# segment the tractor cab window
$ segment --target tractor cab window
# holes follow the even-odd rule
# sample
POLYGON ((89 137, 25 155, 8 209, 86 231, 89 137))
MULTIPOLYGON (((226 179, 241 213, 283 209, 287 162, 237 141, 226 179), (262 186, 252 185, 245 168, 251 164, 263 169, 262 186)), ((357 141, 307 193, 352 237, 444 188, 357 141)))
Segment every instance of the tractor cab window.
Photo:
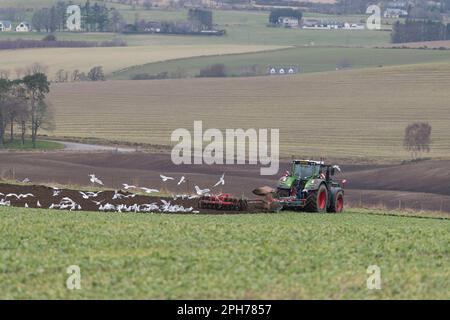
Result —
POLYGON ((294 164, 294 174, 295 176, 300 178, 301 179, 305 179, 318 175, 319 167, 314 165, 308 165, 298 164, 294 164))

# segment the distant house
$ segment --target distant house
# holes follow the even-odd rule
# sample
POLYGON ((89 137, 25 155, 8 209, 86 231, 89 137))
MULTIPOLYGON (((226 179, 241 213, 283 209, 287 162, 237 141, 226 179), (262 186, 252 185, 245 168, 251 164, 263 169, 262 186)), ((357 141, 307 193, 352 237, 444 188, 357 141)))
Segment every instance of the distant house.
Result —
POLYGON ((299 19, 295 17, 279 17, 278 20, 278 24, 285 26, 285 27, 294 28, 299 26, 299 19))
POLYGON ((406 10, 394 8, 387 8, 384 13, 384 18, 395 18, 406 17, 408 16, 408 12, 406 10))
POLYGON ((12 31, 12 26, 11 21, 0 21, 0 32, 8 31, 12 31))
POLYGON ((29 32, 31 31, 31 27, 29 23, 25 22, 21 22, 16 28, 16 32, 29 32))

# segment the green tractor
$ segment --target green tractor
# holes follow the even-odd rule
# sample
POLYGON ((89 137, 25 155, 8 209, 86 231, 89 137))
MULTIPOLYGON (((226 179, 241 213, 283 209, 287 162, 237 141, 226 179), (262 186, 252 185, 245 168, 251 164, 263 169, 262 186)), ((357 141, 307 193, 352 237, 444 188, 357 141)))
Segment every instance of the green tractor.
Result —
POLYGON ((271 210, 279 211, 283 209, 298 210, 323 213, 328 212, 341 213, 344 208, 344 193, 343 186, 347 180, 343 180, 339 183, 332 179, 336 170, 340 171, 339 167, 326 164, 322 161, 302 160, 293 160, 291 170, 286 173, 278 182, 276 190, 266 187, 261 188, 254 190, 254 194, 265 196, 265 202, 270 205, 271 210))

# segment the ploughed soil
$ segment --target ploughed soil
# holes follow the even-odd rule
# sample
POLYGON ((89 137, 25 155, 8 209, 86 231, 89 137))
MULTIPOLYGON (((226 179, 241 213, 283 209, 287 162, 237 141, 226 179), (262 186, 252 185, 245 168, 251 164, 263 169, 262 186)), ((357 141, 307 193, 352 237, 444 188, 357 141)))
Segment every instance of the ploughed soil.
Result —
MULTIPOLYGON (((171 194, 186 194, 194 192, 194 186, 211 189, 212 193, 226 192, 238 197, 256 198, 251 191, 257 187, 265 185, 275 187, 278 178, 289 168, 289 161, 281 162, 278 175, 272 176, 261 176, 259 165, 174 165, 168 154, 130 153, 116 153, 112 152, 94 153, 51 152, 43 153, 31 153, 9 152, 0 154, 0 178, 21 181, 26 178, 32 180, 28 188, 38 188, 38 191, 31 189, 30 193, 41 192, 41 187, 32 187, 31 184, 51 184, 74 185, 73 189, 82 189, 90 184, 88 175, 93 173, 102 180, 107 188, 122 189, 123 182, 143 187, 160 189, 171 194), (225 186, 212 187, 225 172, 225 186), (175 178, 166 182, 161 181, 160 174, 175 178), (184 175, 188 182, 177 185, 178 179, 184 175)), ((450 160, 429 160, 412 163, 393 165, 360 165, 339 163, 343 172, 334 178, 339 179, 346 179, 345 196, 348 205, 362 207, 380 206, 393 209, 402 208, 450 212, 450 160)), ((161 198, 147 197, 142 199, 143 203, 155 202, 161 198)), ((80 200, 78 191, 65 191, 74 197, 74 201, 80 200)), ((15 193, 14 189, 0 189, 1 193, 15 193)), ((54 198, 50 198, 40 203, 43 207, 47 205, 54 198)), ((86 210, 94 210, 96 205, 86 204, 86 210)), ((179 199, 181 205, 191 206, 191 202, 186 203, 179 199)), ((141 201, 140 197, 132 199, 141 201)), ((25 203, 22 198, 20 205, 25 203)), ((43 194, 44 199, 49 194, 43 194)), ((110 195, 115 194, 111 190, 110 195)))
MULTIPOLYGON (((64 210, 83 211, 91 211, 118 212, 117 208, 122 205, 122 212, 126 212, 125 208, 129 208, 135 205, 142 207, 152 204, 155 209, 148 211, 132 209, 128 212, 169 213, 201 213, 205 214, 238 213, 243 213, 242 211, 230 210, 222 211, 211 209, 199 209, 198 204, 198 198, 189 199, 186 195, 184 198, 178 197, 162 197, 141 195, 119 190, 118 191, 108 190, 97 192, 93 192, 93 195, 86 191, 66 189, 56 189, 53 187, 38 185, 22 185, 8 184, 0 183, 0 201, 8 201, 10 206, 18 207, 62 209, 58 206, 68 201, 76 205, 63 208, 64 210), (168 202, 172 208, 176 205, 186 210, 177 211, 169 208, 165 210, 163 209, 168 202), (107 204, 115 206, 115 208, 105 209, 99 209, 107 204), (17 196, 26 196, 19 199, 17 196), (116 197, 118 193, 120 196, 116 197)), ((261 206, 250 204, 245 213, 259 212, 263 211, 261 206)))

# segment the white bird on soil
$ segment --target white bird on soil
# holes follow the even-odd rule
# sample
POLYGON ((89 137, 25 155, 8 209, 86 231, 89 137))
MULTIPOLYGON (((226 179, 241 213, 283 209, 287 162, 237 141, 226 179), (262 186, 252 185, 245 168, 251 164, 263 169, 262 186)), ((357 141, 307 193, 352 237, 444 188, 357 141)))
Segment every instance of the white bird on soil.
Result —
POLYGON ((19 195, 12 193, 5 195, 5 198, 12 197, 16 197, 17 200, 18 198, 18 200, 22 198, 34 197, 34 195, 30 193, 26 194, 19 194, 19 195))
POLYGON ((24 206, 25 208, 29 208, 28 204, 26 202, 24 206))
POLYGON ((219 180, 213 187, 217 187, 219 185, 223 185, 225 184, 225 180, 224 179, 225 173, 223 173, 219 180))
POLYGON ((43 206, 41 205, 39 199, 37 202, 37 207, 39 208, 43 206))
POLYGON ((1 199, 0 202, 0 206, 10 206, 11 204, 11 202, 9 201, 4 200, 6 199, 1 199))
POLYGON ((145 193, 157 193, 160 191, 156 189, 147 188, 143 187, 139 189, 143 190, 145 193))
POLYGON ((91 201, 98 206, 100 206, 105 200, 100 201, 96 201, 92 200, 91 201))
POLYGON ((210 191, 210 189, 201 189, 196 185, 195 184, 195 188, 197 195, 201 195, 200 196, 208 194, 210 191))
POLYGON ((95 174, 91 174, 89 175, 90 177, 90 182, 94 184, 104 185, 104 184, 100 179, 95 176, 95 174))
POLYGON ((165 182, 169 180, 174 180, 174 178, 172 177, 161 175, 160 176, 163 182, 165 182))
POLYGON ((83 199, 88 199, 92 197, 96 197, 102 192, 96 192, 98 193, 92 192, 85 192, 87 193, 80 191, 79 193, 82 195, 83 199))
POLYGON ((186 182, 185 176, 182 176, 178 182, 177 185, 179 185, 185 182, 186 182))
POLYGON ((59 196, 61 194, 62 190, 56 189, 54 189, 53 193, 53 197, 59 196))

